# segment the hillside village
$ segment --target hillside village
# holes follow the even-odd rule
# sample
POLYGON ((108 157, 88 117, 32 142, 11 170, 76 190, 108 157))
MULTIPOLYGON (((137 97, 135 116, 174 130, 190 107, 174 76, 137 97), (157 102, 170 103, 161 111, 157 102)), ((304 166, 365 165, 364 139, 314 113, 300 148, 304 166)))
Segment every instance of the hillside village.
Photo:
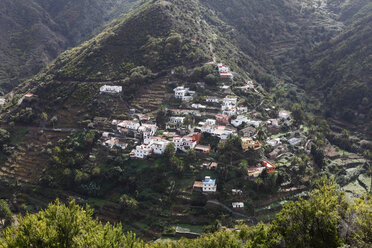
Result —
MULTIPOLYGON (((113 202, 120 202, 116 194, 124 191, 125 198, 138 203, 143 209, 143 224, 128 225, 139 233, 143 231, 140 225, 150 225, 159 212, 145 203, 151 199, 155 207, 162 202, 153 199, 155 195, 163 201, 170 196, 174 204, 162 208, 171 209, 172 213, 160 214, 166 216, 162 227, 147 227, 152 230, 164 231, 164 226, 176 225, 176 235, 186 236, 198 235, 186 228, 180 228, 186 224, 192 226, 205 225, 220 217, 224 210, 230 213, 232 218, 225 219, 224 224, 228 226, 239 218, 250 223, 255 223, 259 220, 270 220, 286 201, 305 193, 314 168, 309 156, 314 156, 309 128, 297 123, 292 113, 273 104, 268 95, 257 82, 245 79, 222 63, 208 62, 208 66, 213 68, 213 73, 217 80, 213 85, 203 82, 193 83, 173 78, 165 84, 163 105, 158 109, 138 108, 136 102, 130 107, 124 110, 118 105, 114 107, 120 115, 108 112, 102 116, 93 116, 92 121, 86 122, 88 129, 54 128, 54 123, 59 121, 54 116, 53 128, 45 128, 45 121, 40 121, 45 134, 56 136, 52 132, 57 132, 57 137, 48 140, 56 140, 53 144, 47 143, 48 148, 41 157, 45 160, 49 159, 49 167, 43 170, 41 179, 36 177, 37 170, 26 175, 22 167, 22 181, 29 183, 31 174, 45 186, 54 187, 51 178, 68 190, 74 188, 80 194, 98 198, 90 198, 89 203, 106 213, 101 217, 116 216, 108 220, 115 221, 122 212, 132 211, 128 206, 124 207, 115 206, 113 202), (97 141, 80 150, 78 154, 70 152, 70 145, 75 146, 75 139, 81 140, 85 135, 97 137, 97 141), (108 205, 100 206, 96 201, 106 192, 102 187, 111 181, 114 188, 104 197, 108 205), (125 181, 132 182, 133 178, 138 178, 135 184, 123 183, 124 170, 132 170, 125 181), (195 216, 204 213, 206 206, 210 215, 195 221, 195 216), (145 195, 147 186, 158 184, 157 189, 145 195), (54 164, 66 165, 68 169, 55 170, 54 164), (75 163, 80 163, 83 169, 77 171, 75 163), (153 169, 154 179, 146 172, 153 169), (66 137, 63 132, 69 133, 73 131, 78 131, 66 137), (164 176, 159 178, 159 165, 164 176), (170 190, 175 192, 168 196, 170 190), (74 182, 66 184, 70 179, 74 182)), ((328 145, 330 151, 324 154, 331 164, 333 160, 342 159, 349 162, 354 170, 346 173, 344 177, 345 188, 356 187, 348 178, 359 174, 363 169, 364 159, 354 154, 344 159, 332 146, 328 145)), ((123 101, 122 96, 126 94, 126 89, 121 85, 102 84, 97 90, 96 97, 110 106, 123 101)), ((4 175, 12 175, 18 173, 17 158, 12 155, 0 172, 4 175)), ((17 105, 26 108, 39 100, 40 96, 30 92, 17 99, 17 105)), ((367 177, 360 175, 357 179, 366 184, 367 177)), ((0 103, 7 104, 5 97, 0 103)))
MULTIPOLYGON (((218 167, 219 163, 212 154, 217 151, 217 147, 222 145, 234 137, 239 140, 241 153, 255 153, 258 158, 257 163, 246 165, 243 174, 248 180, 254 180, 264 173, 274 173, 276 169, 275 162, 280 154, 290 158, 295 155, 288 152, 288 145, 304 151, 305 140, 301 137, 293 137, 289 140, 277 137, 272 139, 270 133, 276 134, 284 126, 288 129, 292 124, 290 112, 285 110, 280 110, 273 106, 267 107, 266 111, 271 113, 270 117, 265 120, 255 118, 241 100, 241 98, 232 92, 235 88, 244 92, 250 91, 257 92, 255 85, 252 81, 248 81, 242 85, 235 85, 232 80, 234 76, 229 67, 221 63, 216 65, 216 73, 220 79, 221 83, 214 95, 202 95, 206 87, 206 83, 198 82, 194 91, 184 84, 177 85, 172 89, 171 96, 177 104, 164 105, 165 123, 159 123, 159 113, 143 113, 135 109, 130 110, 131 118, 118 120, 114 119, 110 122, 111 129, 103 132, 100 140, 103 145, 113 149, 128 152, 131 159, 147 160, 152 157, 162 156, 171 149, 178 153, 189 153, 193 150, 197 157, 195 167, 205 171, 203 180, 192 181, 192 191, 210 195, 209 199, 215 199, 213 195, 219 192, 218 179, 210 177, 218 167), (267 156, 263 155, 262 144, 267 144, 274 150, 267 156), (265 135, 263 128, 272 131, 265 135), (216 144, 207 143, 211 138, 216 144), (186 108, 174 108, 180 104, 186 108), (196 100, 196 94, 199 100, 196 100)), ((238 196, 229 203, 225 202, 230 208, 245 212, 243 192, 236 184, 229 194, 238 196)), ((100 94, 119 94, 122 90, 121 86, 111 86, 103 85, 100 90, 100 94)))

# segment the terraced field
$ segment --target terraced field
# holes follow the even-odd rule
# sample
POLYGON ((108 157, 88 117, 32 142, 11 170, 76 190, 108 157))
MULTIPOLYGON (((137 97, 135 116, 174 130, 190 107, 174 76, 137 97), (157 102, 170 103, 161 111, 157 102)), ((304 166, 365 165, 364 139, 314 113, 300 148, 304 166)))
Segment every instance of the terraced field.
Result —
POLYGON ((30 128, 27 133, 20 142, 17 147, 12 156, 8 158, 4 165, 1 166, 0 171, 0 176, 8 178, 17 180, 24 183, 35 184, 37 183, 39 179, 41 174, 46 167, 48 163, 49 157, 45 152, 42 152, 43 147, 47 147, 48 142, 54 143, 61 139, 65 138, 70 132, 44 131, 40 133, 38 128, 30 128))

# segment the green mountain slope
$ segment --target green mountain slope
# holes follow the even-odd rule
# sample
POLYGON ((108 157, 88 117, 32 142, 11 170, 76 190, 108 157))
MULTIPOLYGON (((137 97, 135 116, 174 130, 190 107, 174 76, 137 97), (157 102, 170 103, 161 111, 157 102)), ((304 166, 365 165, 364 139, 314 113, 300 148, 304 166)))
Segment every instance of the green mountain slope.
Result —
MULTIPOLYGON (((93 103, 97 97, 99 87, 105 83, 121 84, 124 88, 123 100, 128 104, 135 103, 134 99, 142 94, 140 88, 153 82, 160 82, 164 86, 171 71, 180 66, 192 69, 212 60, 214 52, 218 54, 216 58, 230 64, 233 69, 240 73, 240 77, 247 79, 247 71, 254 70, 259 73, 265 72, 264 67, 260 66, 254 59, 241 51, 230 38, 222 33, 221 28, 230 28, 227 24, 217 18, 212 19, 208 9, 196 1, 183 1, 179 0, 172 2, 162 1, 148 2, 130 13, 116 25, 108 28, 96 37, 84 43, 80 46, 63 53, 41 73, 32 80, 20 86, 15 92, 21 94, 30 91, 40 96, 33 106, 37 113, 46 112, 52 114, 66 108, 72 108, 76 107, 93 118, 97 113, 92 110, 93 103)), ((10 113, 15 113, 25 106, 14 105, 10 113)), ((73 117, 81 120, 84 116, 80 114, 73 117)), ((21 95, 16 95, 14 99, 21 97, 21 95)))
POLYGON ((311 52, 304 62, 304 67, 303 71, 306 78, 304 86, 308 91, 318 95, 324 105, 327 116, 335 117, 344 120, 365 125, 366 122, 372 120, 372 115, 371 111, 372 105, 372 86, 371 82, 372 74, 371 72, 372 62, 371 58, 372 54, 372 15, 370 11, 368 15, 362 15, 351 24, 341 33, 332 39, 323 43, 311 52))
POLYGON ((2 89, 8 91, 28 77, 32 76, 39 72, 45 65, 49 63, 62 51, 69 47, 75 46, 99 31, 102 25, 130 9, 136 2, 131 0, 106 0, 102 1, 92 0, 82 0, 72 1, 58 0, 54 1, 48 0, 34 0, 30 1, 12 0, 5 0, 0 3, 0 50, 0 94, 2 89))

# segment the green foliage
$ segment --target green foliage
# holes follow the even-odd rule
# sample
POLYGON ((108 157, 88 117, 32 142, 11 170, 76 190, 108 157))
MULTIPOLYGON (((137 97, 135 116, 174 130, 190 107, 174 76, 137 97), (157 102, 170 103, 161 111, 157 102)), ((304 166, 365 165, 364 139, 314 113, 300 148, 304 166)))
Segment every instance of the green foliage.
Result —
POLYGON ((134 199, 134 198, 127 195, 128 194, 124 194, 120 197, 119 202, 124 209, 132 211, 132 210, 136 210, 138 207, 138 201, 134 199))
POLYGON ((342 195, 336 193, 337 186, 334 184, 330 184, 323 179, 318 185, 316 189, 311 192, 309 196, 309 200, 300 199, 299 201, 286 204, 278 215, 273 223, 274 230, 275 230, 281 234, 288 248, 289 247, 338 247, 342 244, 342 240, 338 234, 338 226, 340 225, 341 219, 340 212, 346 211, 344 209, 346 202, 342 195))
POLYGON ((0 146, 6 144, 10 139, 10 134, 7 130, 3 129, 0 128, 0 146))
POLYGON ((326 163, 324 157, 324 153, 321 147, 318 146, 314 144, 311 147, 311 153, 314 159, 314 161, 321 169, 326 163))
POLYGON ((159 110, 156 115, 156 122, 159 127, 163 129, 164 129, 167 121, 167 114, 164 106, 161 106, 159 110))
POLYGON ((37 117, 37 116, 34 112, 32 108, 28 107, 27 107, 18 111, 15 115, 10 118, 13 121, 21 122, 31 124, 37 117))
POLYGON ((13 215, 6 201, 2 199, 0 199, 0 222, 2 227, 6 227, 12 224, 13 220, 13 215))
POLYGON ((88 206, 85 210, 74 202, 70 202, 67 206, 61 203, 58 200, 54 203, 49 204, 48 208, 36 214, 28 214, 23 217, 18 217, 19 224, 5 229, 3 233, 3 237, 0 241, 0 246, 5 248, 20 247, 54 247, 58 248, 89 247, 144 247, 144 243, 136 238, 133 234, 129 233, 123 236, 121 225, 113 226, 109 224, 103 225, 98 221, 92 217, 93 211, 88 206))
POLYGON ((2 45, 0 56, 0 75, 1 79, 0 86, 9 91, 24 80, 36 74, 60 53, 68 48, 76 45, 96 34, 98 30, 108 22, 128 11, 132 6, 137 5, 139 1, 107 1, 93 0, 88 2, 83 0, 69 1, 62 0, 48 1, 40 0, 18 1, 4 0, 0 13, 7 21, 8 25, 0 27, 0 32, 8 35, 0 37, 0 41, 2 45))
MULTIPOLYGON (((368 247, 372 244, 371 234, 372 212, 372 198, 368 196, 351 202, 346 199, 343 193, 338 192, 337 185, 323 177, 317 183, 314 190, 310 193, 307 200, 301 199, 294 202, 287 203, 276 217, 272 224, 260 224, 250 227, 243 225, 237 227, 240 231, 232 231, 220 228, 219 222, 207 228, 212 233, 207 233, 196 239, 184 239, 162 243, 146 243, 136 238, 132 233, 123 234, 121 226, 103 225, 98 221, 92 218, 93 211, 88 207, 84 209, 71 201, 67 206, 57 201, 49 205, 47 209, 35 214, 29 214, 18 218, 19 224, 5 229, 0 240, 0 246, 5 248, 18 247, 144 247, 150 248, 207 247, 215 248, 248 247, 272 248, 277 247, 340 247, 344 245, 361 248, 368 247)), ((136 208, 138 202, 128 195, 123 195, 120 200, 126 208, 136 208)))
MULTIPOLYGON (((311 79, 306 82, 309 92, 319 93, 324 96, 323 106, 325 114, 329 116, 342 118, 347 121, 351 121, 356 123, 360 122, 364 124, 365 119, 370 120, 372 116, 369 113, 372 105, 371 96, 372 95, 370 77, 370 70, 371 64, 370 55, 372 40, 371 24, 372 16, 371 12, 372 4, 366 2, 366 6, 370 6, 365 15, 360 13, 353 16, 353 21, 351 25, 333 39, 324 43, 309 54, 304 67, 305 75, 311 79), (363 115, 355 119, 355 112, 363 115)), ((363 9, 354 8, 362 12, 363 9)))

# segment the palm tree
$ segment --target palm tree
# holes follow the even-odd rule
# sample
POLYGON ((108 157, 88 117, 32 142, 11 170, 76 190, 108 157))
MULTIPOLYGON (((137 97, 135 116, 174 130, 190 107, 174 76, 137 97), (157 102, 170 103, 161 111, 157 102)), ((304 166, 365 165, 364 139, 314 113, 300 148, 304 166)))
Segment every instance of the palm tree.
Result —
POLYGON ((367 173, 370 177, 370 192, 372 195, 372 165, 370 164, 368 164, 369 168, 368 167, 367 173))
POLYGON ((58 122, 58 117, 57 116, 53 116, 50 121, 52 122, 53 128, 54 130, 55 126, 55 123, 58 122))

